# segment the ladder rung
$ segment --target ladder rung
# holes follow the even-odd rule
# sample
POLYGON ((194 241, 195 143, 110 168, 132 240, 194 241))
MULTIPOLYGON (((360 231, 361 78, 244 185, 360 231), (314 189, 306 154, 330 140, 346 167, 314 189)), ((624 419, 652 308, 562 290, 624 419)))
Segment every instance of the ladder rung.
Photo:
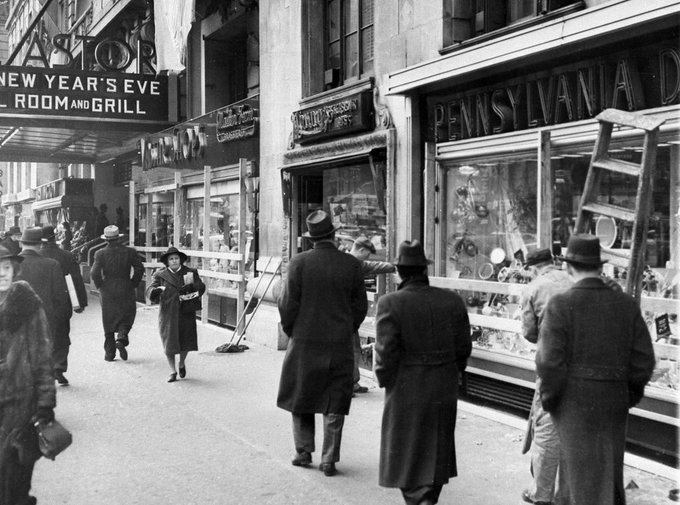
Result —
POLYGON ((666 120, 652 116, 646 116, 639 113, 633 113, 611 108, 613 109, 607 109, 600 113, 596 118, 598 120, 610 123, 614 123, 650 131, 654 130, 660 127, 666 120))
POLYGON ((626 161, 609 158, 603 158, 605 159, 594 160, 592 164, 593 167, 621 173, 628 175, 637 177, 640 175, 641 169, 640 165, 638 164, 626 161))
POLYGON ((606 260, 613 265, 625 268, 628 268, 629 266, 631 255, 630 249, 615 249, 601 248, 601 253, 602 259, 606 260))
POLYGON ((623 207, 613 205, 594 202, 583 204, 582 209, 589 212, 611 217, 630 222, 634 222, 635 218, 635 211, 627 209, 623 207))

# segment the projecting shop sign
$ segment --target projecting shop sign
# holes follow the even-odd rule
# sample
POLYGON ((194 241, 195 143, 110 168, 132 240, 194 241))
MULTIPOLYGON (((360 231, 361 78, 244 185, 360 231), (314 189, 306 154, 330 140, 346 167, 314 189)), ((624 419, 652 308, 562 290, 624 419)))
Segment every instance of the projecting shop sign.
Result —
POLYGON ((94 117, 103 129, 112 123, 129 123, 168 122, 167 77, 141 74, 111 73, 32 67, 0 67, 0 117, 36 119, 40 117, 92 122, 94 117))

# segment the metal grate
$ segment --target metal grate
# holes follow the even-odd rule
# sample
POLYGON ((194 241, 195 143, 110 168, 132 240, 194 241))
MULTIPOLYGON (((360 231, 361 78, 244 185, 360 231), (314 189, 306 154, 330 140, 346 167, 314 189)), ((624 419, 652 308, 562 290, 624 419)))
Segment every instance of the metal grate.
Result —
POLYGON ((528 412, 530 410, 534 393, 532 389, 512 384, 483 376, 466 373, 464 381, 464 390, 467 395, 483 399, 509 407, 528 412))

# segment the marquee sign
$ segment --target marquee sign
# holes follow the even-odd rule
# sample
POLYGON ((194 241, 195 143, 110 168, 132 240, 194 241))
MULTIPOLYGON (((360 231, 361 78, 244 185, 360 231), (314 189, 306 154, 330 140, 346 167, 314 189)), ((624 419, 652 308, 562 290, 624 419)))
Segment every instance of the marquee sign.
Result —
POLYGON ((544 70, 480 88, 455 92, 433 94, 427 98, 429 130, 428 137, 434 141, 443 142, 490 135, 592 118, 608 107, 634 111, 680 103, 680 54, 675 40, 672 44, 658 44, 576 62, 568 65, 544 70))
POLYGON ((17 117, 29 120, 52 118, 57 119, 66 119, 73 122, 88 121, 95 128, 110 128, 112 122, 131 123, 168 122, 168 90, 167 77, 138 74, 99 72, 53 68, 0 66, 0 118, 11 118, 11 124, 17 124, 17 117))
POLYGON ((333 100, 321 105, 307 108, 294 112, 292 116, 294 141, 301 144, 307 142, 343 135, 359 131, 372 129, 374 126, 372 93, 368 91, 333 100))

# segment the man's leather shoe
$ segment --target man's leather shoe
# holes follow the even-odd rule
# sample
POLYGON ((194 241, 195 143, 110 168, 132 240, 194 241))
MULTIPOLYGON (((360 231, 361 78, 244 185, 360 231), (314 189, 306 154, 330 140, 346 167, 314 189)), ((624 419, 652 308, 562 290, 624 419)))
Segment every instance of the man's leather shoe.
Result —
POLYGON ((121 340, 117 340, 116 343, 116 347, 118 350, 120 357, 124 362, 128 359, 128 355, 125 342, 121 340))
POLYGON ((63 386, 69 385, 69 381, 67 379, 61 371, 56 371, 55 374, 56 379, 59 384, 63 386))
POLYGON ((357 383, 354 384, 353 392, 356 393, 367 393, 368 391, 368 387, 362 386, 357 383))
POLYGON ((534 501, 530 498, 528 489, 526 489, 521 493, 521 497, 524 502, 536 505, 552 505, 552 502, 538 501, 534 501))
POLYGON ((312 462, 312 457, 310 453, 304 451, 296 454, 292 461, 292 466, 309 466, 312 462))
POLYGON ((328 477, 333 476, 337 473, 336 466, 335 468, 335 463, 321 463, 319 466, 319 470, 323 471, 324 475, 328 477))
POLYGON ((114 361, 115 357, 115 352, 113 355, 107 354, 105 354, 105 361, 111 362, 114 361))

